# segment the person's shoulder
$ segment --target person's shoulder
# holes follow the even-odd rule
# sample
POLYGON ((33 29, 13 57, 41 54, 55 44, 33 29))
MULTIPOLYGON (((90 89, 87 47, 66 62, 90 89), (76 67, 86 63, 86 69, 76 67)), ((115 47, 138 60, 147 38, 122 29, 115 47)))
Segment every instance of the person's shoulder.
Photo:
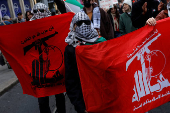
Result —
POLYGON ((8 25, 12 23, 8 21, 4 21, 5 24, 8 25))
POLYGON ((94 8, 98 7, 100 11, 101 13, 101 11, 104 12, 105 12, 103 9, 96 5, 92 7, 94 8))
POLYGON ((103 9, 99 7, 99 8, 101 15, 107 15, 108 13, 103 10, 103 9))
POLYGON ((120 16, 120 18, 127 18, 128 16, 128 14, 124 12, 124 14, 123 12, 120 16))
POLYGON ((107 41, 104 37, 101 37, 97 39, 99 40, 97 41, 102 42, 107 41))
POLYGON ((122 17, 127 15, 125 12, 120 15, 122 17))
POLYGON ((21 22, 25 22, 25 19, 21 19, 21 22))
POLYGON ((0 26, 3 26, 4 25, 2 21, 0 24, 0 26))

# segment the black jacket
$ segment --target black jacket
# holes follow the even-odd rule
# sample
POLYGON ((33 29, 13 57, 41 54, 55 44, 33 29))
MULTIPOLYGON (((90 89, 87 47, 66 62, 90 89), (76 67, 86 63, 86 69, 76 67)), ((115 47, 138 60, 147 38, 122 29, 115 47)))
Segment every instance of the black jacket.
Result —
POLYGON ((74 106, 76 111, 79 113, 84 113, 85 111, 86 110, 84 101, 82 92, 80 80, 77 66, 75 51, 75 48, 73 46, 69 45, 67 45, 65 49, 64 57, 65 61, 64 59, 65 65, 65 81, 66 91, 69 98, 71 102, 74 106))
POLYGON ((156 0, 141 0, 133 4, 132 8, 132 12, 131 17, 133 26, 137 28, 139 28, 143 27, 146 23, 147 19, 151 18, 149 17, 153 17, 155 18, 159 12, 158 13, 158 8, 159 2, 156 0), (147 12, 144 16, 142 13, 143 12, 142 8, 143 4, 147 1, 147 12))
POLYGON ((114 33, 114 22, 113 18, 111 14, 108 14, 110 18, 111 23, 112 25, 113 31, 114 33))

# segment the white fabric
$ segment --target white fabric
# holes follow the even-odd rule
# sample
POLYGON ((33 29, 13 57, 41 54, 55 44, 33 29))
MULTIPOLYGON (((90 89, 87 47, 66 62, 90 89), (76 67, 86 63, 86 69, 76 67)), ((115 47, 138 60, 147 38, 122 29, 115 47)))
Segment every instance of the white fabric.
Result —
POLYGON ((132 1, 130 0, 124 0, 123 4, 125 3, 128 4, 132 9, 132 1))
POLYGON ((130 12, 126 12, 130 15, 132 13, 130 12))
POLYGON ((93 10, 93 24, 94 26, 92 27, 99 29, 100 29, 100 19, 101 19, 99 7, 95 7, 93 10))
POLYGON ((66 12, 72 12, 76 13, 80 12, 81 9, 79 9, 81 8, 77 6, 69 3, 65 2, 66 12))
POLYGON ((168 15, 170 18, 170 1, 167 5, 168 15))
POLYGON ((76 45, 80 45, 80 44, 79 40, 75 38, 75 32, 69 32, 67 38, 66 36, 65 42, 68 43, 68 44, 73 46, 74 47, 78 46, 76 45))
POLYGON ((112 20, 114 24, 114 31, 118 31, 119 27, 118 19, 116 18, 116 14, 113 14, 111 13, 113 20, 112 20))
POLYGON ((74 31, 74 26, 76 22, 83 20, 88 20, 90 21, 89 17, 83 12, 78 12, 80 13, 75 14, 75 16, 74 16, 70 25, 70 33, 69 31, 67 38, 66 36, 65 42, 74 47, 75 47, 81 43, 85 44, 83 43, 88 42, 95 42, 98 38, 98 33, 96 29, 95 31, 95 29, 90 26, 92 25, 87 25, 84 23, 83 22, 81 26, 76 26, 75 30, 74 31))
MULTIPOLYGON (((101 17, 99 7, 95 7, 93 10, 93 20, 92 27, 96 29, 99 29, 100 32, 100 21, 101 17)), ((85 13, 83 9, 80 11, 85 13)))
POLYGON ((30 21, 43 18, 51 16, 51 13, 46 5, 42 3, 36 3, 33 8, 31 12, 31 13, 35 14, 33 16, 30 20, 30 21), (39 9, 44 9, 44 12, 37 11, 39 12, 35 13, 34 12, 34 10, 38 10, 39 9))

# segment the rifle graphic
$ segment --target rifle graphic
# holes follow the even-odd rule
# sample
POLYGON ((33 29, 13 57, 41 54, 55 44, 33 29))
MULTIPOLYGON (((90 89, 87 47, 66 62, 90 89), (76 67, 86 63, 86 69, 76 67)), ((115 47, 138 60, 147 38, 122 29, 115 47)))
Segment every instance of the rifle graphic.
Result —
MULTIPOLYGON (((161 37, 161 34, 158 34, 157 36, 152 39, 148 42, 141 46, 144 46, 139 50, 138 51, 138 52, 134 54, 132 58, 127 61, 126 66, 126 72, 128 69, 129 65, 133 62, 135 58, 140 61, 142 69, 142 71, 139 70, 135 72, 134 76, 135 78, 136 86, 134 86, 134 89, 135 93, 132 99, 133 103, 135 101, 139 101, 141 97, 142 97, 149 94, 155 90, 154 85, 153 88, 150 84, 150 81, 146 79, 148 78, 146 77, 150 77, 151 75, 150 71, 149 73, 146 72, 147 68, 145 64, 146 62, 145 53, 148 54, 152 51, 149 48, 149 47, 153 42, 157 40, 160 35, 161 37)), ((150 70, 150 67, 149 68, 150 70)))
POLYGON ((39 39, 35 41, 31 44, 23 48, 24 50, 24 54, 25 56, 27 52, 33 47, 35 47, 35 50, 37 50, 37 47, 40 55, 42 52, 41 46, 44 45, 46 47, 48 47, 48 45, 45 41, 49 40, 48 39, 53 37, 57 34, 59 33, 55 31, 55 33, 41 39, 39 39))
POLYGON ((151 51, 147 48, 153 43, 151 42, 155 42, 153 41, 157 40, 158 37, 162 35, 160 34, 157 35, 157 36, 148 42, 135 54, 131 59, 127 61, 126 66, 126 72, 129 66, 136 57, 138 58, 136 59, 141 61, 141 63, 142 65, 144 61, 145 63, 144 54, 145 52, 148 53, 151 51))

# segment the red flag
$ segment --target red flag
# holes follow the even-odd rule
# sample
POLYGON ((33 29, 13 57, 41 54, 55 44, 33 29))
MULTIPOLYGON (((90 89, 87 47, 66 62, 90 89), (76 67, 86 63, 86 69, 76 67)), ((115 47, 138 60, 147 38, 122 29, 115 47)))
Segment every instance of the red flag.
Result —
POLYGON ((49 17, 28 22, 18 24, 3 26, 0 27, 0 47, 3 53, 7 59, 18 78, 20 82, 23 89, 23 93, 31 95, 35 97, 43 97, 65 92, 64 73, 64 57, 63 59, 65 47, 66 46, 65 39, 68 34, 71 21, 74 14, 72 13, 68 13, 49 17))
POLYGON ((76 55, 78 67, 82 88, 84 98, 86 107, 88 112, 105 113, 129 113, 133 112, 138 113, 146 112, 163 104, 170 101, 170 73, 169 69, 170 65, 170 52, 169 50, 170 46, 169 44, 170 40, 169 36, 170 22, 170 18, 163 20, 159 21, 155 27, 151 26, 146 26, 133 32, 118 38, 111 40, 98 44, 92 45, 78 46, 76 49, 76 55))

